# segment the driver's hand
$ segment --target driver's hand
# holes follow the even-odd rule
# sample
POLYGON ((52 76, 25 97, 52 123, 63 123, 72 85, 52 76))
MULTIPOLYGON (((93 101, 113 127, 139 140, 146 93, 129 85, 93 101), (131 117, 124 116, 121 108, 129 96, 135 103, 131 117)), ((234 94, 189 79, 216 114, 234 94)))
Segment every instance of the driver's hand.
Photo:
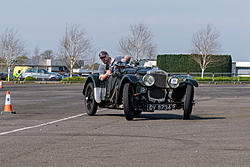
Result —
POLYGON ((113 74, 112 73, 112 71, 111 70, 107 70, 106 74, 109 75, 113 74))

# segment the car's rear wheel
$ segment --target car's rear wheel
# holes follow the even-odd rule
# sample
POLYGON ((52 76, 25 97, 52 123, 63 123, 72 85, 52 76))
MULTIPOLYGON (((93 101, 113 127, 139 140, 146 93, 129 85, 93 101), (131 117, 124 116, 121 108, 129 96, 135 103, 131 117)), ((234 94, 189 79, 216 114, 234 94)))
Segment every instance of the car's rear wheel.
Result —
POLYGON ((94 98, 94 87, 92 82, 89 82, 86 87, 86 91, 84 93, 84 98, 83 100, 84 104, 84 108, 86 111, 88 115, 92 116, 96 114, 97 108, 97 104, 94 98))
POLYGON ((189 120, 190 118, 190 116, 192 112, 193 102, 194 92, 194 88, 193 86, 188 84, 186 90, 186 92, 184 100, 184 106, 183 119, 185 120, 189 120))
POLYGON ((54 77, 53 77, 48 80, 52 81, 54 81, 58 80, 54 77))
POLYGON ((124 87, 123 88, 123 97, 124 113, 127 120, 133 120, 134 116, 133 100, 133 90, 134 92, 133 85, 130 83, 125 83, 124 87))

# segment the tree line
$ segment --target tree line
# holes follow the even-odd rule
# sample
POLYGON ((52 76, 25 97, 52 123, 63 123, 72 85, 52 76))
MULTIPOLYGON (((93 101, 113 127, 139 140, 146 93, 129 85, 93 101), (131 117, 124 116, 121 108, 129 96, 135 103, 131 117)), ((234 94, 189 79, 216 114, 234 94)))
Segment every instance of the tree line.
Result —
MULTIPOLYGON (((70 76, 72 76, 73 70, 74 65, 78 60, 83 59, 93 64, 96 62, 96 57, 98 49, 94 48, 92 43, 86 32, 85 32, 79 25, 75 24, 70 26, 67 25, 65 29, 65 33, 59 41, 58 53, 55 53, 57 59, 60 59, 66 65, 70 72, 70 76)), ((125 55, 130 55, 133 59, 138 60, 143 58, 147 58, 151 59, 156 57, 157 52, 155 43, 153 41, 153 35, 148 26, 142 22, 138 24, 132 25, 129 26, 129 32, 127 36, 121 37, 118 43, 120 52, 125 55)), ((210 25, 207 25, 207 28, 199 31, 193 34, 192 41, 192 46, 191 53, 193 58, 200 66, 202 73, 202 77, 205 70, 210 63, 217 60, 213 60, 211 55, 219 51, 220 45, 218 41, 219 33, 213 30, 210 25)), ((23 41, 18 37, 18 32, 14 29, 6 28, 4 32, 0 36, 0 52, 1 62, 4 62, 6 64, 8 71, 8 79, 9 81, 11 67, 17 63, 18 61, 22 61, 22 59, 27 58, 27 53, 25 49, 23 41)), ((41 57, 45 58, 51 58, 53 50, 47 50, 41 54, 38 47, 36 47, 33 54, 32 58, 38 67, 41 57)))

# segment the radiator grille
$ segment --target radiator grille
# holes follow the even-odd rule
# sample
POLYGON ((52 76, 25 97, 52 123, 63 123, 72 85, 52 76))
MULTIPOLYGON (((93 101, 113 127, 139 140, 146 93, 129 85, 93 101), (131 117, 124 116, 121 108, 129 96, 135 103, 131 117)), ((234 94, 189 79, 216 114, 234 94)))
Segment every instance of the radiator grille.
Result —
POLYGON ((154 85, 161 88, 165 88, 166 86, 166 75, 158 74, 154 74, 152 75, 155 79, 155 84, 154 85))
POLYGON ((158 88, 160 87, 153 86, 151 90, 150 88, 149 96, 152 98, 157 99, 161 99, 165 98, 166 90, 164 89, 158 88))

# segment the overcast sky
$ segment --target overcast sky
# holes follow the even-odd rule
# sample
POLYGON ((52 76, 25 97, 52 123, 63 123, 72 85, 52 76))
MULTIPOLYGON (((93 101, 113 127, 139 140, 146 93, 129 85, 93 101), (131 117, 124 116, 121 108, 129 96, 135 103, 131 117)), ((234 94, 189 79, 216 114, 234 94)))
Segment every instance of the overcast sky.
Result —
POLYGON ((222 46, 221 54, 228 54, 232 55, 234 61, 250 61, 250 0, 158 0, 95 0, 0 0, 0 34, 8 27, 16 29, 20 37, 24 42, 27 49, 32 54, 35 47, 39 47, 43 51, 47 49, 51 49, 56 52, 60 40, 64 34, 66 25, 78 24, 84 29, 88 36, 92 41, 93 46, 99 50, 106 50, 112 55, 120 55, 118 48, 118 41, 129 33, 129 25, 133 24, 142 23, 148 25, 154 36, 154 42, 157 46, 157 50, 159 54, 167 54, 190 53, 192 34, 209 24, 222 35, 219 40, 222 46))

